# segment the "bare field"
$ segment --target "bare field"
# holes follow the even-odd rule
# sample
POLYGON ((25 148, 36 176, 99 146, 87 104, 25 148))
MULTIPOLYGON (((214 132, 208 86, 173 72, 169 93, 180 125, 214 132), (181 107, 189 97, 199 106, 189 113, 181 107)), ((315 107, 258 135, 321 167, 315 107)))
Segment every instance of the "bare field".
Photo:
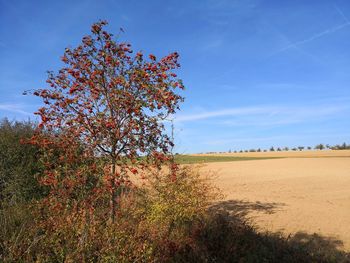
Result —
POLYGON ((204 154, 194 154, 194 156, 221 156, 244 157, 265 158, 276 157, 284 158, 293 157, 298 158, 298 157, 302 158, 321 157, 350 157, 350 150, 324 150, 320 151, 320 150, 307 150, 303 151, 285 151, 263 152, 256 152, 230 153, 226 153, 204 154))
MULTIPOLYGON (((344 242, 344 250, 350 251, 350 158, 330 156, 336 158, 321 158, 322 156, 303 158, 290 158, 213 163, 206 164, 202 169, 217 172, 216 184, 224 191, 227 200, 224 204, 230 209, 240 209, 242 213, 247 213, 247 217, 262 230, 266 230, 275 232, 280 231, 286 235, 302 231, 310 234, 317 233, 325 237, 335 238, 344 242)), ((350 151, 329 151, 344 154, 350 154, 350 151)), ((316 151, 324 154, 328 151, 316 151)))

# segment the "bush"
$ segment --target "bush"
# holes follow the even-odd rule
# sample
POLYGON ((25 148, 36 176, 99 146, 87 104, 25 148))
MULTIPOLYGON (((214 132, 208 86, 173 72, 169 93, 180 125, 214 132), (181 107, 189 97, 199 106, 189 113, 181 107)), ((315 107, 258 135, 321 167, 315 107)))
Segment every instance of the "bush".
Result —
POLYGON ((35 175, 40 171, 40 167, 37 161, 40 153, 37 147, 30 145, 21 143, 22 140, 27 140, 33 135, 35 127, 35 123, 29 121, 25 122, 11 122, 4 118, 0 123, 0 207, 4 205, 4 202, 13 205, 16 203, 37 199, 45 195, 45 189, 39 185, 35 175))
MULTIPOLYGON (((47 262, 73 262, 82 260, 86 262, 162 262, 182 257, 190 249, 194 249, 193 230, 204 218, 208 207, 219 195, 208 177, 204 177, 197 171, 188 166, 176 169, 176 174, 165 169, 151 171, 139 187, 132 187, 120 194, 118 201, 118 213, 115 223, 111 223, 108 219, 109 206, 108 201, 108 196, 99 200, 99 205, 82 202, 71 208, 61 208, 54 214, 49 202, 43 202, 32 206, 31 220, 26 220, 26 216, 22 215, 21 223, 14 227, 13 233, 24 231, 25 235, 19 235, 15 238, 7 236, 7 240, 2 244, 2 251, 7 251, 2 259, 9 262, 21 260, 28 262, 40 261, 47 262)), ((5 213, 15 215, 10 210, 5 213)))
POLYGON ((30 246, 28 238, 29 229, 33 226, 33 216, 31 213, 31 207, 26 204, 16 204, 15 206, 11 206, 4 208, 0 209, 0 262, 15 262, 20 260, 24 248, 28 248, 30 246))
POLYGON ((155 242, 155 252, 159 261, 174 260, 190 250, 196 245, 193 239, 193 231, 199 223, 205 218, 208 207, 213 203, 213 201, 219 199, 221 195, 217 188, 213 185, 212 180, 213 175, 209 174, 204 175, 200 173, 198 169, 192 166, 183 166, 176 171, 176 177, 170 175, 165 171, 156 172, 148 177, 147 181, 138 194, 137 198, 137 202, 138 211, 143 219, 143 226, 147 229, 148 235, 152 237, 152 242, 155 242))

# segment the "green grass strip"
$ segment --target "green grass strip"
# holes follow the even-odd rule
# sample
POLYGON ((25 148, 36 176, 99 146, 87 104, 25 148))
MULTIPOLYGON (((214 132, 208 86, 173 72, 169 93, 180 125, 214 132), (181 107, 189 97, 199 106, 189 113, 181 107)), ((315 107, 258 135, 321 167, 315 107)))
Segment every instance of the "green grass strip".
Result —
POLYGON ((280 159, 284 157, 246 157, 226 156, 202 156, 182 155, 176 155, 175 158, 176 163, 183 164, 205 163, 216 162, 223 162, 242 161, 257 160, 276 159, 280 159))

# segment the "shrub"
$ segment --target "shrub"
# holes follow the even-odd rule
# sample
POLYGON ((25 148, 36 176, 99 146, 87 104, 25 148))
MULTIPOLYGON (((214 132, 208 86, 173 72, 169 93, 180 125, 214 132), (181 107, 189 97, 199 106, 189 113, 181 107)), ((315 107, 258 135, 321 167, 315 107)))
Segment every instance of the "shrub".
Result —
POLYGON ((33 135, 35 128, 35 124, 29 121, 25 122, 11 122, 4 118, 0 123, 0 207, 4 205, 4 202, 14 205, 16 203, 40 198, 46 194, 45 188, 39 185, 36 176, 40 170, 40 166, 37 161, 40 155, 39 149, 35 146, 21 143, 22 140, 28 139, 33 135))
MULTIPOLYGON (((20 203, 12 206, 3 207, 0 211, 0 262, 15 262, 19 261, 26 248, 30 247, 28 236, 29 230, 33 225, 33 216, 31 213, 31 207, 27 204, 20 203)), ((32 238, 31 241, 35 241, 32 238)))
POLYGON ((214 199, 220 196, 218 192, 208 177, 200 174, 196 169, 187 166, 177 168, 175 174, 173 169, 152 170, 144 181, 134 182, 140 186, 131 187, 119 195, 116 221, 112 225, 108 220, 109 210, 108 195, 96 201, 100 205, 83 202, 77 203, 72 207, 66 207, 55 210, 51 209, 52 202, 39 203, 32 206, 29 221, 23 216, 19 225, 13 224, 14 233, 25 233, 25 235, 19 234, 14 234, 2 245, 2 251, 6 251, 7 256, 2 259, 6 261, 17 261, 22 259, 27 262, 73 262, 82 260, 86 262, 162 262, 183 256, 189 249, 193 250, 196 245, 193 239, 193 231, 196 227, 205 217, 207 209, 214 199))
POLYGON ((151 174, 138 197, 139 207, 144 223, 152 234, 153 238, 157 244, 157 254, 165 258, 173 258, 182 253, 193 245, 192 234, 194 227, 205 217, 207 209, 214 200, 220 198, 220 193, 217 188, 213 185, 211 175, 203 175, 197 168, 190 166, 186 166, 178 168, 175 178, 163 171, 151 174))

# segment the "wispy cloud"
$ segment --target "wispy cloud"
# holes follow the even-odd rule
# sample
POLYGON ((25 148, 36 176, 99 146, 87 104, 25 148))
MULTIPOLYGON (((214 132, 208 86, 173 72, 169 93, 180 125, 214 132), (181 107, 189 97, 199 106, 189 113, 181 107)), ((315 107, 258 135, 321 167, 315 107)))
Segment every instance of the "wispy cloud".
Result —
POLYGON ((0 104, 0 111, 5 111, 9 112, 18 113, 23 115, 32 116, 33 114, 24 110, 23 111, 23 106, 19 104, 1 103, 0 104))
POLYGON ((315 137, 316 136, 321 139, 325 139, 328 140, 331 138, 338 138, 345 137, 345 138, 349 136, 348 134, 340 133, 327 134, 321 133, 311 133, 313 134, 305 133, 297 133, 299 134, 289 135, 271 136, 249 137, 224 138, 223 139, 211 140, 202 140, 206 143, 203 144, 215 146, 231 144, 232 143, 251 143, 251 142, 255 143, 257 142, 262 143, 266 142, 271 144, 272 145, 277 142, 291 140, 296 142, 304 140, 309 140, 315 137))
POLYGON ((122 14, 121 17, 122 20, 127 22, 131 21, 130 17, 128 15, 124 14, 122 14))
POLYGON ((210 145, 224 145, 229 143, 233 143, 252 142, 258 142, 271 141, 275 141, 283 139, 288 139, 292 137, 293 136, 267 136, 265 137, 243 137, 233 138, 229 138, 214 140, 205 140, 205 144, 210 145))
POLYGON ((246 107, 244 108, 235 108, 227 109, 212 111, 203 112, 194 114, 182 115, 179 116, 174 119, 177 122, 183 122, 194 121, 212 118, 216 117, 229 116, 234 116, 250 114, 255 114, 262 113, 268 111, 268 109, 267 108, 257 107, 246 107))
POLYGON ((223 45, 223 40, 218 38, 206 43, 200 47, 201 52, 202 51, 206 51, 219 48, 219 47, 223 45))
POLYGON ((312 119, 330 116, 343 112, 344 112, 350 108, 346 106, 341 106, 320 105, 322 106, 294 107, 265 106, 255 107, 249 107, 233 108, 211 111, 201 112, 193 114, 180 115, 173 120, 178 123, 199 121, 209 119, 220 118, 217 123, 231 126, 254 125, 256 126, 261 125, 278 125, 295 123, 307 121, 312 119))

